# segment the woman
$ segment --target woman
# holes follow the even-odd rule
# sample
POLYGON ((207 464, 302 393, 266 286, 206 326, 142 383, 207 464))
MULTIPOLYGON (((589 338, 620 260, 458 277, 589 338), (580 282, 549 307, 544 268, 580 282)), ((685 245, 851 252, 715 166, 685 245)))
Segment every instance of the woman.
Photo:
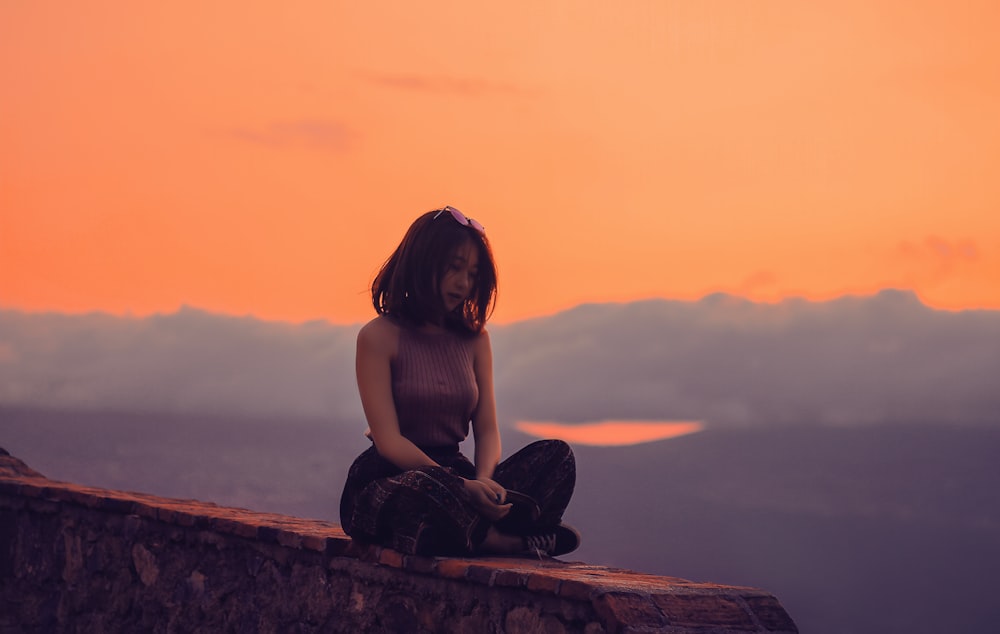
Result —
POLYGON ((363 327, 358 334, 356 364, 358 388, 373 444, 352 463, 341 500, 341 520, 344 530, 355 539, 387 546, 404 553, 425 555, 530 554, 556 556, 576 550, 581 540, 578 531, 560 522, 575 485, 575 462, 570 446, 559 440, 537 441, 500 463, 501 445, 496 416, 490 339, 484 327, 496 296, 496 268, 483 226, 450 206, 422 214, 410 227, 399 246, 381 268, 372 285, 372 300, 378 316, 363 327), (475 442, 474 464, 459 452, 459 443, 468 436, 470 422, 475 442))

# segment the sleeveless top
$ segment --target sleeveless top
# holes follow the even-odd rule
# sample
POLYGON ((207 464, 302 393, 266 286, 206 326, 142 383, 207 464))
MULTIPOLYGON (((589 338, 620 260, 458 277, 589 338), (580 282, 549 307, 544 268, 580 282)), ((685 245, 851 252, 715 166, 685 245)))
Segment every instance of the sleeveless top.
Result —
POLYGON ((474 347, 476 338, 464 336, 449 331, 429 333, 405 326, 400 328, 397 355, 391 362, 392 392, 401 434, 419 447, 424 448, 455 446, 468 436, 470 419, 478 403, 479 394, 474 371, 474 347))

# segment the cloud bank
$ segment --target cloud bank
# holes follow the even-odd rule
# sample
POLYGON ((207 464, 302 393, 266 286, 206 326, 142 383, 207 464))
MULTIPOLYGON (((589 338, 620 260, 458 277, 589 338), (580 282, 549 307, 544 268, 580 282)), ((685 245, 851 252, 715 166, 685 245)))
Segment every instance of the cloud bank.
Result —
POLYGON ((695 302, 651 301, 617 305, 583 305, 555 319, 524 322, 497 334, 498 381, 513 416, 583 421, 615 417, 703 420, 710 425, 789 424, 862 424, 900 422, 971 423, 1000 422, 1000 399, 1000 311, 943 312, 927 308, 910 292, 884 291, 873 297, 846 297, 825 303, 791 299, 777 304, 758 304, 720 293, 695 302))
POLYGON ((0 311, 0 369, 0 405, 62 409, 146 411, 280 417, 357 417, 360 413, 353 381, 354 330, 318 322, 295 325, 215 315, 186 307, 174 314, 138 319, 95 314, 75 316, 55 314, 26 314, 13 311, 0 311))
MULTIPOLYGON (((854 425, 887 423, 1000 424, 1000 311, 945 312, 929 309, 908 292, 886 291, 871 297, 846 297, 825 303, 791 299, 777 304, 758 304, 727 295, 713 295, 696 302, 658 300, 619 304, 585 305, 551 317, 492 327, 499 413, 505 424, 524 419, 581 422, 609 419, 700 420, 711 426, 814 424, 854 425)), ((76 316, 0 311, 0 406, 238 414, 250 416, 303 417, 358 421, 362 416, 353 378, 354 339, 358 328, 318 322, 296 325, 222 316, 186 308, 174 314, 138 319, 95 314, 76 316)))

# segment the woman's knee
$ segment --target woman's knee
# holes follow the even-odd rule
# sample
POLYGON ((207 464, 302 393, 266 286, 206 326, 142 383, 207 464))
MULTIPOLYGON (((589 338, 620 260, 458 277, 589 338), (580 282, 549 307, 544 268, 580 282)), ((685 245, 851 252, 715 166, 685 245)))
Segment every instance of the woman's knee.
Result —
POLYGON ((550 452, 552 455, 569 457, 571 460, 574 456, 573 451, 570 445, 566 441, 559 439, 547 439, 538 442, 546 443, 546 451, 550 452))
POLYGON ((575 459, 573 451, 570 444, 560 439, 543 439, 534 442, 526 446, 522 451, 533 455, 544 456, 544 460, 557 462, 566 461, 575 463, 575 459))

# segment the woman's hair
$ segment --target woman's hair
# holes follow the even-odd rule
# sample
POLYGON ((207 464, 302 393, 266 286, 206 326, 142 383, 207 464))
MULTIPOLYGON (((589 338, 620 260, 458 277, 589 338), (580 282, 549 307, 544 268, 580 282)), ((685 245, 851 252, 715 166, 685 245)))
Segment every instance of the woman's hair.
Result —
POLYGON ((421 325, 442 320, 446 328, 472 334, 481 332, 492 311, 496 295, 497 273, 491 249, 485 234, 470 226, 459 222, 448 211, 432 210, 420 216, 413 222, 400 244, 382 266, 371 287, 374 308, 378 313, 412 325, 421 325), (477 275, 469 298, 454 310, 446 314, 438 283, 442 280, 458 249, 469 242, 478 250, 477 275))

